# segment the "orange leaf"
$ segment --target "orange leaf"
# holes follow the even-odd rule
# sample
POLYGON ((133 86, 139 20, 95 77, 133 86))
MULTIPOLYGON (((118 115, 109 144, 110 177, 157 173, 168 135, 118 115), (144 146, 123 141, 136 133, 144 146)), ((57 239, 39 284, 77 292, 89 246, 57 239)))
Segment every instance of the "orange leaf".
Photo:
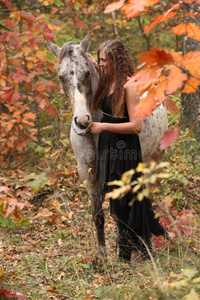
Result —
POLYGON ((177 89, 182 87, 183 85, 183 81, 187 80, 187 75, 181 72, 180 68, 176 67, 174 67, 171 71, 169 76, 167 77, 168 81, 166 90, 168 94, 170 94, 174 93, 177 89))
POLYGON ((171 207, 174 201, 173 198, 172 198, 169 196, 165 196, 164 201, 167 206, 167 207, 171 207))
POLYGON ((157 105, 156 107, 155 95, 155 89, 151 89, 148 93, 146 97, 142 98, 140 102, 135 108, 135 116, 139 118, 143 119, 147 116, 150 116, 153 110, 156 109, 157 105))
POLYGON ((129 83, 133 83, 134 81, 136 92, 140 94, 138 95, 143 95, 146 91, 150 89, 151 86, 155 86, 155 84, 157 84, 160 79, 159 78, 162 71, 162 68, 161 68, 156 65, 155 65, 151 67, 148 66, 146 67, 138 73, 133 75, 129 81, 124 85, 124 89, 125 88, 127 87, 129 83))
POLYGON ((172 28, 172 32, 177 35, 181 35, 185 33, 186 31, 186 24, 184 23, 182 23, 178 25, 177 26, 172 28))
POLYGON ((192 37, 199 42, 200 42, 200 26, 197 26, 193 23, 188 23, 187 26, 187 34, 188 38, 192 37))
POLYGON ((184 89, 183 88, 182 93, 190 94, 191 93, 195 93, 196 91, 198 86, 200 86, 200 79, 192 78, 190 78, 186 83, 184 89))
POLYGON ((176 105, 175 100, 174 102, 171 98, 167 97, 168 98, 165 98, 164 102, 168 109, 176 113, 179 113, 179 109, 176 105))
POLYGON ((181 61, 184 67, 188 70, 190 74, 196 78, 200 78, 200 67, 199 69, 200 63, 200 50, 196 51, 193 51, 189 52, 185 55, 182 57, 182 61, 181 61))
POLYGON ((159 2, 161 1, 159 0, 130 0, 129 3, 124 6, 123 6, 122 10, 124 10, 126 15, 127 19, 129 19, 135 16, 138 16, 140 12, 143 12, 147 10, 146 8, 150 6, 150 7, 159 2))
POLYGON ((48 289, 47 291, 54 294, 58 294, 58 295, 62 293, 59 291, 57 291, 53 289, 48 289))
POLYGON ((148 26, 146 28, 144 32, 145 33, 149 32, 150 30, 158 24, 164 21, 173 17, 178 13, 176 12, 170 12, 168 13, 167 13, 163 15, 158 16, 153 23, 152 23, 148 26))
POLYGON ((174 59, 169 50, 160 50, 155 47, 152 47, 150 51, 147 51, 141 54, 139 54, 140 60, 140 62, 144 62, 148 65, 154 64, 165 65, 172 64, 174 61, 174 59))
POLYGON ((123 6, 124 2, 124 0, 120 0, 120 1, 112 3, 113 4, 108 5, 104 11, 104 13, 109 13, 119 9, 123 6))
POLYGON ((197 119, 192 125, 189 132, 188 131, 187 138, 190 137, 193 131, 197 121, 197 119))
POLYGON ((171 129, 170 131, 166 132, 164 136, 161 141, 160 145, 160 149, 163 150, 172 144, 174 141, 179 135, 179 130, 171 129))
POLYGON ((191 4, 195 2, 199 2, 200 1, 192 0, 183 0, 183 2, 187 4, 191 4))

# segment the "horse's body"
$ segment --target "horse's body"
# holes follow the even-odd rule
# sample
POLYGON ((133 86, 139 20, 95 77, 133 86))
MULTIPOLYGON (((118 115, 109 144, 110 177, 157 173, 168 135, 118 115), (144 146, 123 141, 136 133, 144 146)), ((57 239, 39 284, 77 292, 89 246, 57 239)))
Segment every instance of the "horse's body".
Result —
MULTIPOLYGON (((98 73, 91 61, 86 53, 90 43, 90 34, 88 34, 79 45, 69 42, 65 44, 60 48, 55 44, 47 40, 49 50, 59 59, 58 76, 62 82, 64 93, 70 100, 73 113, 70 135, 71 144, 77 161, 79 174, 83 181, 87 180, 87 189, 92 202, 92 210, 93 218, 97 231, 97 235, 99 248, 105 252, 104 221, 104 217, 98 187, 98 183, 95 179, 95 161, 98 137, 89 132, 88 128, 92 122, 100 120, 101 116, 100 111, 96 113, 91 112, 92 103, 99 79, 98 73)), ((140 134, 140 139, 143 157, 143 161, 149 162, 152 157, 156 158, 162 154, 159 149, 160 141, 167 129, 167 113, 164 106, 159 106, 150 117, 146 118, 143 122, 142 131, 140 134)))

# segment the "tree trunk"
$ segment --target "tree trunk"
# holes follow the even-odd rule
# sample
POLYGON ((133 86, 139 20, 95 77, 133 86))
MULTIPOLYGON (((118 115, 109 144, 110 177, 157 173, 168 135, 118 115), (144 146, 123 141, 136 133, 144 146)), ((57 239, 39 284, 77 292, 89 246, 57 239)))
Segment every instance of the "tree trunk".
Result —
MULTIPOLYGON (((183 126, 191 127, 195 122, 194 131, 198 141, 200 141, 200 121, 198 118, 200 115, 200 85, 195 93, 185 94, 187 93, 182 93, 181 99, 182 107, 180 120, 180 124, 183 126)), ((184 7, 184 14, 197 12, 195 19, 187 16, 184 21, 187 24, 191 22, 198 26, 200 25, 200 20, 198 16, 198 10, 200 9, 200 5, 189 5, 185 4, 184 7)), ((200 43, 192 37, 188 39, 186 35, 184 36, 183 45, 183 54, 185 54, 190 51, 195 51, 200 50, 200 43)))

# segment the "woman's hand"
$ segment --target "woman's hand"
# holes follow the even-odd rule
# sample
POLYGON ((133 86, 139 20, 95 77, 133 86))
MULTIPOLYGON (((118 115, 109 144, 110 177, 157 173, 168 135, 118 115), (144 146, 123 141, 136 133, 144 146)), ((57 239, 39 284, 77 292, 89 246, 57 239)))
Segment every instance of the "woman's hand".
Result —
POLYGON ((94 66, 98 71, 99 68, 98 63, 96 61, 92 56, 92 54, 91 56, 88 52, 87 55, 90 59, 94 66))
POLYGON ((93 122, 90 127, 89 129, 91 133, 95 135, 99 135, 101 133, 105 130, 104 127, 104 123, 97 122, 93 122))

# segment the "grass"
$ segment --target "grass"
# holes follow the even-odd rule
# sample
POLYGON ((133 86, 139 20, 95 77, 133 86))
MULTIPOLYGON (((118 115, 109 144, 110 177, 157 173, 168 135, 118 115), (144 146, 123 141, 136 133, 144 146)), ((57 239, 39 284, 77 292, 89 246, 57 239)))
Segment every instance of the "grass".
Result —
MULTIPOLYGON (((76 172, 71 175, 68 161, 69 176, 60 176, 59 167, 52 169, 54 173, 58 172, 59 180, 52 193, 47 197, 48 192, 41 198, 37 195, 44 195, 41 191, 34 192, 25 191, 22 195, 26 201, 26 206, 23 212, 30 220, 30 224, 25 227, 17 227, 13 229, 1 228, 0 235, 0 281, 5 284, 4 288, 14 291, 20 291, 25 298, 31 300, 72 299, 91 300, 95 299, 104 300, 144 299, 157 300, 176 299, 195 300, 200 298, 200 275, 197 270, 199 266, 200 214, 200 207, 198 195, 200 180, 196 172, 198 168, 197 163, 193 164, 183 148, 175 142, 174 149, 167 151, 165 159, 173 163, 171 170, 171 178, 158 182, 157 197, 162 202, 168 197, 173 200, 170 210, 179 213, 184 210, 195 210, 189 223, 184 219, 185 227, 192 232, 183 234, 181 230, 184 243, 175 235, 171 242, 157 249, 154 242, 155 256, 152 261, 142 261, 136 256, 130 265, 118 262, 115 250, 115 242, 117 234, 117 230, 114 220, 110 217, 108 201, 104 203, 106 244, 108 257, 99 257, 95 230, 92 224, 91 211, 91 205, 85 189, 81 184, 76 172), (177 146, 179 150, 175 153, 177 146)), ((8 181, 15 193, 22 181, 23 175, 10 174, 8 181)), ((186 216, 178 215, 178 217, 173 216, 175 222, 181 231, 180 219, 186 216)), ((22 190, 26 184, 23 180, 22 190)), ((174 232, 173 226, 168 228, 174 232)), ((74 164, 70 169, 75 170, 74 164)), ((2 172, 2 177, 7 175, 2 172)), ((52 186, 46 186, 46 190, 52 186)), ((50 164, 44 163, 51 168, 50 164)), ((43 165, 42 171, 46 169, 43 165)))
MULTIPOLYGON (((185 278, 181 273, 182 269, 188 268, 195 269, 194 264, 188 255, 188 251, 178 240, 166 245, 159 249, 155 249, 156 255, 153 263, 150 261, 146 262, 138 261, 134 262, 130 265, 117 262, 115 248, 116 226, 109 214, 109 210, 105 204, 107 248, 108 255, 105 259, 98 255, 96 240, 92 238, 94 234, 91 224, 90 205, 86 193, 81 204, 66 200, 65 204, 68 209, 73 210, 72 218, 67 220, 65 223, 49 224, 49 217, 34 218, 41 209, 39 206, 32 216, 33 222, 27 228, 2 229, 0 236, 1 265, 5 273, 1 280, 5 281, 8 289, 21 290, 27 299, 124 299, 178 299, 188 295, 194 285, 188 280, 183 286, 175 288, 170 287, 171 282, 182 280, 185 278)), ((47 208, 49 202, 56 197, 51 195, 46 201, 47 208)), ((200 285, 196 284, 196 293, 200 291, 200 285)))

